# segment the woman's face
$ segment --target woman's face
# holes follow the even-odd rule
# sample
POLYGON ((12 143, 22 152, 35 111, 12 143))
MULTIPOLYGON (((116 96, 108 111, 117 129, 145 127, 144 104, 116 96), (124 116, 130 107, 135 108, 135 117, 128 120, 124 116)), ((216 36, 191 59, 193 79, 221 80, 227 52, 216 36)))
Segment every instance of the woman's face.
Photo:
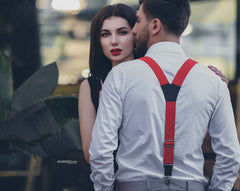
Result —
POLYGON ((112 65, 115 66, 120 63, 126 61, 131 60, 134 58, 133 49, 134 42, 133 37, 133 35, 131 31, 131 28, 126 20, 120 17, 113 16, 104 20, 101 31, 100 36, 100 41, 103 51, 106 57, 112 61, 112 65))

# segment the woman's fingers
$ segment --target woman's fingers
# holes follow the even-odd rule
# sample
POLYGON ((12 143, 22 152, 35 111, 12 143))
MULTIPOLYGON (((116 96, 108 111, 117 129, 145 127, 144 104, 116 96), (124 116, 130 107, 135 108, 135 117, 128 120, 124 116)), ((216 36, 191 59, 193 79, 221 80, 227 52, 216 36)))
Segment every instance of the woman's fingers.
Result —
POLYGON ((210 66, 207 67, 209 68, 213 71, 219 76, 220 76, 222 80, 228 84, 229 81, 228 81, 226 77, 219 69, 215 67, 210 65, 210 66))

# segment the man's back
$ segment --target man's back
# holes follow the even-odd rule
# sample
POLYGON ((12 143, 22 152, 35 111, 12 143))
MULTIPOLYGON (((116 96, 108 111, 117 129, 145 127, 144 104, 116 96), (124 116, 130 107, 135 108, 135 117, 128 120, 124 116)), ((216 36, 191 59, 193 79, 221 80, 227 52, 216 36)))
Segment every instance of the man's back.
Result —
MULTIPOLYGON (((163 160, 165 123, 165 110, 166 104, 163 93, 157 78, 149 66, 141 60, 136 60, 120 64, 115 67, 106 80, 105 94, 104 102, 106 107, 100 107, 98 112, 106 116, 104 121, 98 118, 96 121, 98 129, 94 130, 99 137, 106 136, 106 141, 110 144, 104 144, 110 147, 116 146, 117 137, 113 132, 119 131, 119 137, 120 143, 116 158, 119 168, 114 179, 121 182, 136 181, 147 179, 160 179, 164 178, 163 160), (100 133, 105 132, 107 126, 108 135, 100 133), (108 93, 112 91, 116 93, 108 93)), ((238 168, 237 155, 232 147, 237 141, 235 124, 228 91, 226 84, 206 67, 200 64, 194 66, 185 79, 177 97, 176 106, 175 141, 173 171, 172 178, 176 179, 195 180, 206 183, 208 183, 203 174, 203 166, 204 160, 201 148, 204 137, 208 129, 212 139, 212 145, 217 155, 217 161, 215 167, 215 174, 212 181, 212 186, 215 186, 214 178, 221 179, 221 183, 227 188, 233 186, 226 183, 231 179, 236 177, 222 175, 218 176, 223 169, 238 168), (221 153, 229 153, 228 157, 221 153), (224 141, 223 146, 219 143, 224 141)), ((170 83, 172 82, 177 72, 185 61, 188 59, 184 54, 179 45, 175 43, 164 42, 153 45, 148 51, 146 55, 155 60, 160 66, 170 83)), ((97 156, 97 150, 101 150, 100 153, 107 153, 107 147, 102 147, 99 143, 97 148, 92 153, 92 157, 97 156)))

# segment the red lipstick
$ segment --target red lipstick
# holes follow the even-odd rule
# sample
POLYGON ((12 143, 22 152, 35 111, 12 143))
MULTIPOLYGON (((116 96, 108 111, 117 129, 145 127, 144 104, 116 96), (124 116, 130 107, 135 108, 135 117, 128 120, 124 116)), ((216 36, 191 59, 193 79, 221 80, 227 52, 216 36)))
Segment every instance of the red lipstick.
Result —
POLYGON ((115 56, 119 55, 121 53, 121 49, 115 48, 117 49, 112 49, 111 52, 112 55, 115 56))

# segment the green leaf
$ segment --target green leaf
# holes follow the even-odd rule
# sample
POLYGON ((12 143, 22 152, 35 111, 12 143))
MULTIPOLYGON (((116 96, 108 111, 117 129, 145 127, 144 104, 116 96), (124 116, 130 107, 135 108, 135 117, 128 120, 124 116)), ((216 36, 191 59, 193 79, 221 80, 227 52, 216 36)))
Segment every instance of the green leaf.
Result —
POLYGON ((45 102, 53 116, 59 125, 61 127, 62 127, 71 120, 73 119, 77 119, 78 117, 78 98, 74 96, 54 96, 56 97, 52 97, 46 100, 45 101, 45 102))
POLYGON ((39 139, 35 139, 30 141, 20 140, 12 138, 0 140, 0 154, 9 154, 14 151, 15 152, 20 151, 18 152, 22 152, 26 154, 35 154, 31 152, 31 149, 42 141, 48 138, 51 135, 46 135, 39 139))
MULTIPOLYGON (((24 151, 28 151, 39 156, 48 156, 44 149, 40 143, 44 139, 48 136, 50 137, 55 134, 59 132, 60 129, 56 121, 47 107, 44 101, 39 102, 34 104, 26 108, 19 112, 11 118, 1 123, 0 124, 0 141, 3 141, 7 139, 11 141, 8 142, 15 148, 20 148, 24 151), (23 143, 28 143, 37 142, 34 140, 39 140, 39 143, 34 145, 28 144, 23 143)), ((0 148, 0 153, 6 152, 6 144, 3 144, 0 148)), ((14 152, 14 150, 11 151, 14 152)))
POLYGON ((69 96, 64 96, 62 97, 54 97, 47 100, 43 100, 28 107, 18 112, 11 118, 1 123, 0 124, 0 153, 4 153, 8 148, 8 144, 2 144, 1 146, 1 141, 7 140, 13 140, 9 143, 16 149, 17 148, 22 150, 22 152, 27 151, 37 156, 45 157, 50 156, 62 155, 76 150, 81 150, 81 140, 80 133, 79 122, 77 118, 78 114, 77 109, 78 101, 77 97, 69 96), (45 139, 46 135, 50 135, 45 139), (39 142, 33 141, 35 140, 39 140, 39 142), (31 145, 32 142, 36 143, 31 145))
POLYGON ((51 113, 47 107, 44 101, 41 101, 35 104, 34 104, 19 112, 13 117, 5 121, 0 123, 0 140, 8 139, 12 138, 13 139, 28 141, 39 139, 46 135, 53 134, 59 131, 59 128, 57 123, 53 117, 51 113))
POLYGON ((0 122, 6 120, 8 117, 10 110, 10 106, 12 98, 13 86, 12 73, 11 64, 7 58, 5 56, 1 50, 0 52, 0 92, 0 122))
POLYGON ((11 106, 10 117, 6 120, 0 122, 0 153, 9 152, 9 151, 14 152, 19 151, 28 154, 32 154, 43 157, 63 155, 72 151, 82 150, 78 116, 78 98, 72 95, 58 96, 52 96, 58 81, 58 71, 56 63, 54 63, 41 68, 23 83, 14 93, 11 106))
MULTIPOLYGON (((47 154, 47 156, 58 156, 67 154, 73 151, 82 151, 82 147, 81 140, 79 124, 79 120, 75 119, 77 120, 72 120, 65 125, 63 126, 65 127, 61 128, 59 132, 58 132, 41 142, 41 144, 47 154)), ((34 153, 37 155, 38 155, 38 153, 34 153)))
POLYGON ((31 76, 15 91, 13 95, 11 107, 10 118, 14 116, 15 114, 33 104, 52 96, 58 82, 58 69, 56 63, 52 63, 39 69, 31 76))

